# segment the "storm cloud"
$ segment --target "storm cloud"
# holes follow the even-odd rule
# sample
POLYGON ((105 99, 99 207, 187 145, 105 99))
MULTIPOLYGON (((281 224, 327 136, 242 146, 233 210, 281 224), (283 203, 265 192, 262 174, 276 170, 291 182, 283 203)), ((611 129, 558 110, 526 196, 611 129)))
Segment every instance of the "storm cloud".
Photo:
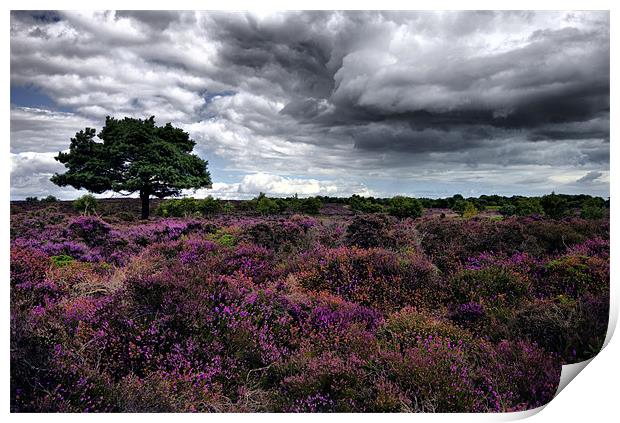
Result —
POLYGON ((170 122, 187 130, 197 142, 196 152, 209 160, 215 176, 221 175, 222 196, 248 195, 255 190, 346 195, 351 193, 451 195, 456 192, 476 195, 481 193, 532 194, 554 191, 609 195, 609 16, 608 12, 412 12, 353 12, 323 11, 258 14, 235 12, 124 11, 120 12, 13 12, 11 16, 11 87, 39 91, 50 101, 38 105, 13 95, 11 113, 11 152, 15 155, 13 173, 20 190, 12 188, 12 195, 40 195, 58 188, 45 181, 46 172, 30 153, 49 154, 67 148, 70 136, 85 126, 101 127, 105 116, 156 116, 158 123, 170 122), (24 188, 27 180, 33 183, 31 190, 24 188))

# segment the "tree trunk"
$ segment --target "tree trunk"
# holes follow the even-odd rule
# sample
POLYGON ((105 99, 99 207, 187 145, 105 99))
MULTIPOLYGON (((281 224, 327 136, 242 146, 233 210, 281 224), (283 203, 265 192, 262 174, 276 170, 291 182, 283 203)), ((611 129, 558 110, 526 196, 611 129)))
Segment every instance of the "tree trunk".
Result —
POLYGON ((141 218, 146 221, 149 217, 149 192, 144 190, 140 190, 141 208, 141 218))

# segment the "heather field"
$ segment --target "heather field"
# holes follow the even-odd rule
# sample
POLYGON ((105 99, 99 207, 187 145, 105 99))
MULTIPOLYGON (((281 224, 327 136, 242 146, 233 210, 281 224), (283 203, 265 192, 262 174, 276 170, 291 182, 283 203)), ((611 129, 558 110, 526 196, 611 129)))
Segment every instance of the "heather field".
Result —
POLYGON ((356 212, 343 204, 324 203, 317 214, 259 212, 233 204, 208 216, 167 217, 163 207, 148 221, 138 220, 139 202, 135 200, 102 201, 95 214, 78 213, 69 202, 13 202, 11 208, 11 411, 114 412, 498 412, 531 409, 552 400, 559 382, 561 365, 591 359, 600 349, 607 330, 609 295, 609 218, 505 216, 491 210, 468 218, 447 210, 427 208, 419 218, 399 218, 383 213, 356 212))

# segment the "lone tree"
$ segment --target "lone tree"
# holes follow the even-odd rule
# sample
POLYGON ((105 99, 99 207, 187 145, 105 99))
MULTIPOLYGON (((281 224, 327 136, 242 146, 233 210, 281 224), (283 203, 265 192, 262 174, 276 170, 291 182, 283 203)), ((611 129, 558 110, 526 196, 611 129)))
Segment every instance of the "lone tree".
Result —
POLYGON ((195 144, 186 132, 168 123, 164 126, 156 126, 153 116, 146 120, 131 118, 118 119, 107 117, 104 127, 97 136, 101 141, 95 141, 95 129, 87 128, 76 133, 75 138, 71 139, 70 149, 68 153, 61 152, 54 158, 68 168, 67 173, 54 175, 50 181, 60 186, 70 185, 77 189, 84 188, 96 194, 111 190, 127 196, 138 191, 141 201, 143 219, 149 219, 149 196, 160 198, 179 195, 182 189, 211 187, 211 180, 206 161, 191 153, 195 144))

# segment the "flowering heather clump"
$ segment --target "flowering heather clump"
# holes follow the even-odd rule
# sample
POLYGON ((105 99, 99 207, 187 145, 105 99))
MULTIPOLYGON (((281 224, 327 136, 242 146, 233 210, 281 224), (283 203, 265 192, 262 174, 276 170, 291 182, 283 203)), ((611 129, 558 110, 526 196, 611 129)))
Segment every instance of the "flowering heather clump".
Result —
POLYGON ((329 214, 315 216, 244 216, 242 212, 201 218, 159 218, 145 222, 118 219, 118 214, 76 217, 70 206, 64 215, 60 203, 51 211, 16 208, 11 219, 11 411, 120 412, 429 412, 514 411, 537 407, 551 400, 559 383, 560 365, 592 358, 602 346, 607 328, 609 304, 609 224, 604 220, 508 218, 502 220, 425 217, 399 220, 383 215, 340 213, 334 204, 323 207, 329 214))
POLYGON ((609 258, 610 252, 610 245, 608 239, 597 238, 587 239, 584 243, 574 245, 567 250, 567 255, 582 256, 598 257, 604 259, 609 258))
POLYGON ((529 295, 529 288, 527 282, 511 271, 500 267, 490 267, 477 270, 464 270, 456 274, 451 278, 450 285, 450 290, 451 296, 454 302, 462 304, 467 302, 480 301, 487 303, 503 303, 514 304, 526 299, 529 295))
POLYGON ((347 240, 350 245, 358 246, 364 248, 388 246, 393 241, 389 238, 388 229, 391 219, 384 215, 378 214, 374 215, 361 215, 357 216, 352 220, 347 229, 346 236, 347 240))
POLYGON ((300 257, 297 278, 304 287, 317 291, 328 291, 352 301, 381 308, 396 308, 421 302, 422 290, 433 284, 436 276, 433 266, 425 258, 412 254, 401 254, 379 248, 363 249, 356 247, 341 247, 336 249, 318 249, 300 257))
POLYGON ((433 316, 427 313, 420 312, 410 307, 405 307, 400 311, 389 316, 387 320, 380 331, 381 335, 387 338, 395 345, 402 349, 415 345, 421 341, 435 337, 440 337, 444 339, 449 340, 456 344, 469 343, 473 338, 471 333, 459 327, 454 325, 450 322, 433 316))
POLYGON ((485 309, 483 305, 477 302, 470 302, 458 305, 452 314, 451 317, 454 321, 458 323, 466 326, 477 322, 485 316, 485 309))
POLYGON ((277 276, 278 272, 272 251, 266 248, 250 244, 242 244, 236 248, 225 253, 224 256, 223 272, 230 274, 237 272, 251 279, 257 284, 265 282, 268 280, 274 280, 277 276))
POLYGON ((519 308, 508 324, 515 337, 528 339, 542 347, 561 356, 564 362, 571 362, 584 360, 591 357, 601 348, 606 334, 609 311, 608 294, 596 295, 589 294, 578 300, 562 296, 549 299, 536 300, 519 308))
POLYGON ((609 286, 609 258, 566 255, 551 261, 546 265, 545 270, 546 283, 542 292, 558 295, 564 294, 573 297, 577 298, 587 293, 598 293, 607 291, 609 286))
POLYGON ((290 219, 282 219, 275 221, 252 223, 245 227, 243 231, 243 238, 249 242, 274 251, 287 251, 292 250, 306 243, 308 230, 314 226, 316 222, 313 218, 303 218, 299 216, 294 216, 290 219))
POLYGON ((11 286, 16 286, 23 285, 32 286, 43 281, 47 271, 51 264, 47 255, 40 250, 32 248, 15 246, 11 248, 10 257, 11 261, 10 265, 11 281, 11 286))
POLYGON ((81 216, 72 220, 67 227, 70 236, 83 240, 88 245, 93 246, 101 244, 105 242, 108 234, 110 231, 110 227, 107 223, 96 217, 92 216, 81 216))

